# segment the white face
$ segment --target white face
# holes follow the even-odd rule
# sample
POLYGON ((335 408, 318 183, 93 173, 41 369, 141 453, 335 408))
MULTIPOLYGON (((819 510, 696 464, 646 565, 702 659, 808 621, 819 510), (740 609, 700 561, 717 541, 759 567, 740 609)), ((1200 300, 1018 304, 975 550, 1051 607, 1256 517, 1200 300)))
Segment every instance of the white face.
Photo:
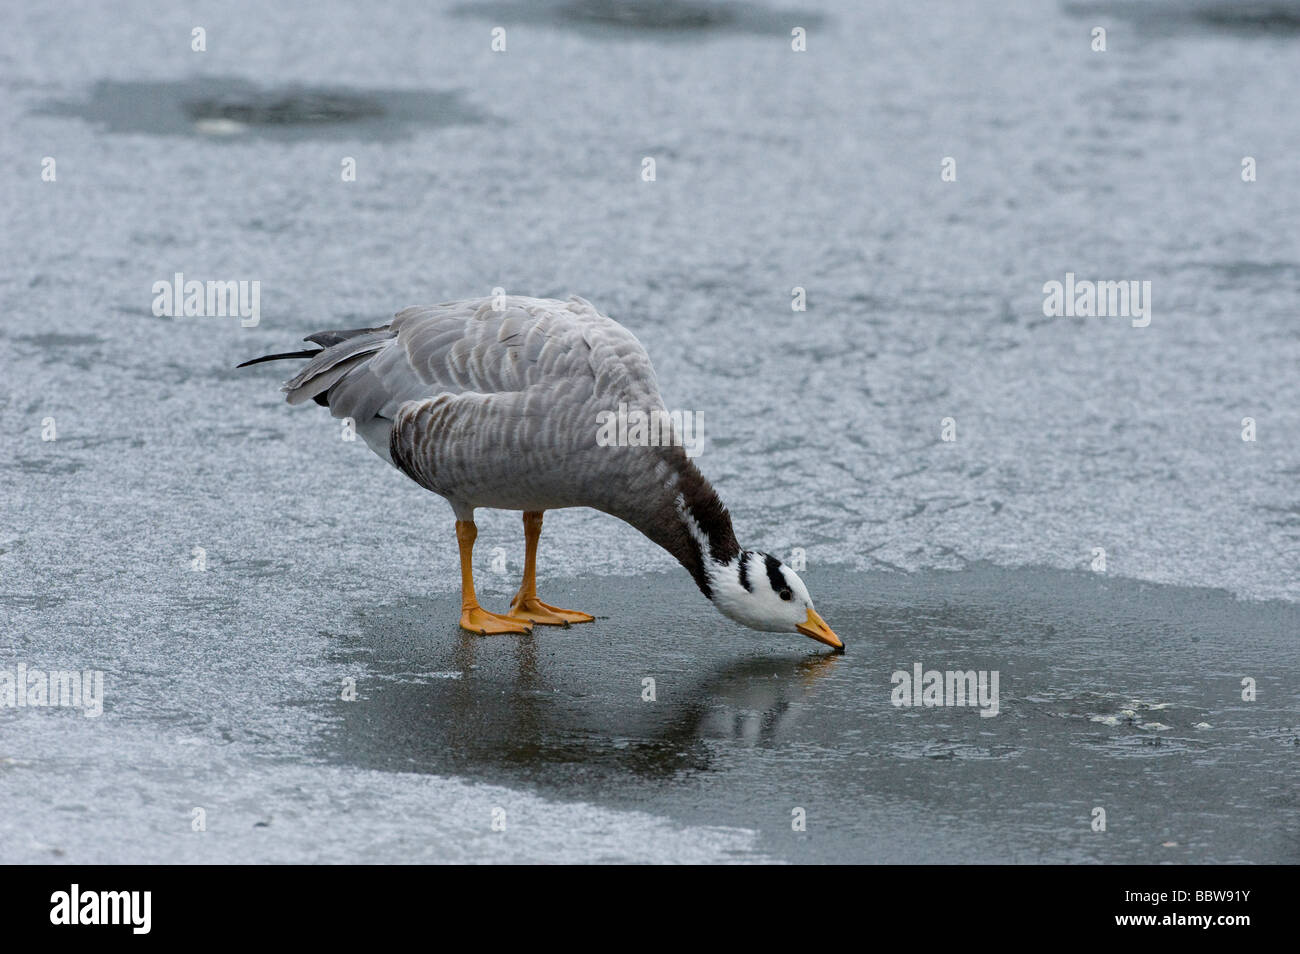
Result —
POLYGON ((793 570, 760 551, 744 551, 738 560, 717 570, 711 580, 715 605, 728 617, 752 629, 773 632, 799 632, 798 625, 805 624, 814 605, 803 582, 793 570))

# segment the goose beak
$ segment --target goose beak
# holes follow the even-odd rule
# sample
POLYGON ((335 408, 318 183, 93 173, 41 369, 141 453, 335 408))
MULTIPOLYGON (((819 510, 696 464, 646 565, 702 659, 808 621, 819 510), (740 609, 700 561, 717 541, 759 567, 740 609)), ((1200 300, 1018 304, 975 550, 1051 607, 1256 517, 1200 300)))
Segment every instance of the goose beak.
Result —
POLYGON ((813 609, 809 608, 805 622, 796 625, 797 631, 809 637, 838 650, 844 650, 844 644, 823 619, 813 609))

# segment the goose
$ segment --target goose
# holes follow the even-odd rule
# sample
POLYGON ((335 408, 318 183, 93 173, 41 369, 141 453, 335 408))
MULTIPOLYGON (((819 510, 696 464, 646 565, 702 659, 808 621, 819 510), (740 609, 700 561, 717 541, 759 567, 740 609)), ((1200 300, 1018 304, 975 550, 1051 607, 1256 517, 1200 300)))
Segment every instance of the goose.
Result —
POLYGON ((759 632, 799 632, 842 653, 844 644, 817 612, 803 580, 774 556, 738 546, 728 510, 686 452, 674 424, 668 439, 610 442, 597 439, 601 415, 624 407, 667 415, 648 353, 631 332, 578 296, 565 301, 498 295, 405 309, 380 327, 316 332, 303 339, 317 348, 257 357, 238 366, 301 358, 308 362, 282 386, 290 406, 315 401, 337 418, 349 419, 370 449, 419 485, 445 498, 453 511, 461 572, 461 628, 480 635, 528 634, 534 625, 567 625, 593 621, 593 615, 544 603, 536 593, 536 559, 545 511, 584 505, 623 519, 677 559, 716 608, 731 619, 759 632), (521 584, 506 614, 491 613, 477 603, 472 570, 476 507, 522 511, 526 551, 521 584))

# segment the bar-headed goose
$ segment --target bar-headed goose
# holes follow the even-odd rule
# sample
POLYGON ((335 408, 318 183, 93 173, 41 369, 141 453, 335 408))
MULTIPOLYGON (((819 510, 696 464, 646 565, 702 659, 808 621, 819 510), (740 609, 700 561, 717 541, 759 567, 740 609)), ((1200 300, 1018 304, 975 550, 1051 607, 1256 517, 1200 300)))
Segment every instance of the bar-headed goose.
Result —
POLYGON ((566 301, 501 296, 403 310, 386 327, 318 332, 305 339, 321 348, 258 358, 240 365, 287 358, 310 360, 283 388, 291 405, 314 400, 338 418, 350 418, 371 449, 425 488, 447 498, 454 512, 460 556, 463 629, 484 634, 528 632, 534 623, 561 624, 592 621, 590 614, 557 608, 541 601, 536 594, 536 553, 544 510, 587 505, 623 519, 675 556, 721 613, 751 628, 766 631, 796 631, 842 651, 843 643, 817 613, 802 579, 773 556, 738 546, 728 511, 681 446, 680 439, 615 443, 597 440, 604 412, 616 413, 621 405, 648 415, 666 411, 647 352, 630 332, 579 297, 566 301), (477 604, 472 575, 475 508, 522 510, 526 543, 524 578, 507 614, 493 614, 477 604))

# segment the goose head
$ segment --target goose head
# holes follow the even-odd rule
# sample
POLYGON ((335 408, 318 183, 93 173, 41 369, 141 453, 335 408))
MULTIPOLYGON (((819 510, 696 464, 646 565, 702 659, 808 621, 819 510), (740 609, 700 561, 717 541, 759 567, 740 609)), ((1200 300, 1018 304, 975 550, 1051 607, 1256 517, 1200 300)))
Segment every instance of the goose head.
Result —
POLYGON ((742 550, 738 557, 725 564, 714 564, 710 569, 710 588, 712 601, 724 615, 752 629, 770 632, 797 632, 841 651, 844 644, 815 610, 806 586, 795 572, 776 558, 760 551, 742 550))

